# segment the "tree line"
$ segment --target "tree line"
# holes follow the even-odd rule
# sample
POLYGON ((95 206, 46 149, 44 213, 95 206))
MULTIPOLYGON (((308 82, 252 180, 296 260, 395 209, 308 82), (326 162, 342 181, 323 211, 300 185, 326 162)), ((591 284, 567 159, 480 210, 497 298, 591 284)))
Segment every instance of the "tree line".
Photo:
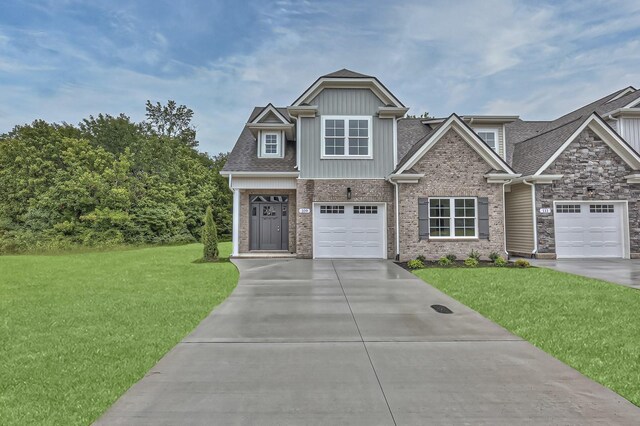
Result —
POLYGON ((232 198, 226 180, 219 175, 228 154, 210 156, 197 150, 196 130, 191 123, 193 111, 170 100, 166 105, 146 103, 146 120, 136 123, 124 114, 91 116, 77 125, 54 123, 37 120, 30 124, 17 126, 8 133, 0 135, 0 253, 65 249, 80 246, 109 246, 125 244, 167 244, 199 241, 206 209, 210 206, 221 238, 230 237, 232 198))

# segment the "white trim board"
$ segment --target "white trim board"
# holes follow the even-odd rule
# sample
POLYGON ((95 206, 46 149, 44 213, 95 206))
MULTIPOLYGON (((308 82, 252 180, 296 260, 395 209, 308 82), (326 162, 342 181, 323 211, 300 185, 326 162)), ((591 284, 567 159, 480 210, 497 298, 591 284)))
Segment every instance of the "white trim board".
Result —
POLYGON ((261 113, 257 116, 250 122, 256 124, 270 112, 274 114, 278 119, 282 121, 283 124, 290 124, 290 121, 280 113, 274 105, 270 103, 261 111, 261 113))
POLYGON ((583 123, 539 169, 534 174, 534 176, 539 175, 547 169, 587 127, 594 131, 606 144, 630 166, 635 170, 640 170, 640 156, 619 136, 606 123, 602 118, 593 112, 583 123))
POLYGON ((291 106, 295 107, 305 103, 316 97, 320 92, 326 88, 368 88, 387 105, 391 104, 392 106, 404 108, 403 104, 387 89, 375 78, 336 78, 322 77, 310 86, 301 96, 297 98, 291 106))

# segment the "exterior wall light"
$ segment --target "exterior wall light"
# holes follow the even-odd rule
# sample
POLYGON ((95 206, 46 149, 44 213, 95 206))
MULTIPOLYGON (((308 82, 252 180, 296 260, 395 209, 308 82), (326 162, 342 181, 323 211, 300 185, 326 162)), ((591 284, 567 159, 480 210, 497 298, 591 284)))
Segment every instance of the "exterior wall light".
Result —
POLYGON ((350 200, 352 195, 352 191, 350 187, 348 187, 347 190, 347 199, 350 200))
POLYGON ((595 188, 591 187, 587 187, 586 192, 587 190, 587 196, 589 197, 593 197, 595 194, 595 188))

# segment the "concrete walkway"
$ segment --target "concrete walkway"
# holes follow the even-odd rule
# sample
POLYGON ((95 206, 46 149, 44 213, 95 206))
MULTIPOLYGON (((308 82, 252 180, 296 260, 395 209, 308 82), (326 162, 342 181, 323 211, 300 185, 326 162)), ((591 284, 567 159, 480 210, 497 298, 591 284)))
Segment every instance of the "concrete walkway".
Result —
POLYGON ((241 279, 233 294, 136 384, 99 420, 98 424, 156 425, 169 424, 354 425, 505 424, 638 424, 639 408, 438 291, 392 263, 383 261, 237 260, 241 279), (446 305, 454 314, 439 314, 429 306, 435 304, 446 305))
POLYGON ((554 260, 532 259, 526 259, 536 266, 550 268, 560 271, 597 279, 603 280, 633 288, 640 289, 640 259, 562 259, 554 260))

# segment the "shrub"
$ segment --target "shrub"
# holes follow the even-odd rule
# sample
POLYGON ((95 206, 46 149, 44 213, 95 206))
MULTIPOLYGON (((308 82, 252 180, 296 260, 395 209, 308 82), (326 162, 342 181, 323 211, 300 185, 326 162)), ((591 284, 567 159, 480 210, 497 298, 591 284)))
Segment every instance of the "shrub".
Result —
POLYGON ((500 254, 494 251, 495 252, 491 252, 488 257, 489 257, 490 260, 495 263, 497 259, 501 257, 500 254))
POLYGON ((521 268, 528 268, 531 266, 529 262, 527 260, 521 259, 519 259, 515 261, 515 266, 521 268))
POLYGON ((438 263, 439 265, 444 267, 449 266, 453 263, 447 256, 442 256, 438 261, 438 263))
POLYGON ((477 267, 479 264, 479 260, 473 257, 468 257, 464 262, 465 266, 470 267, 477 267))
POLYGON ((503 258, 503 257, 499 256, 493 261, 495 266, 499 267, 503 267, 507 265, 508 262, 503 258))
POLYGON ((454 254, 450 253, 443 256, 445 257, 451 262, 455 262, 457 260, 457 256, 454 254))
POLYGON ((424 263, 426 262, 426 257, 423 255, 418 255, 416 258, 416 260, 418 260, 424 263))
POLYGON ((202 229, 202 242, 204 245, 203 257, 205 261, 213 261, 217 260, 219 254, 218 245, 217 227, 214 221, 211 207, 209 206, 206 211, 204 221, 204 225, 202 229))
POLYGON ((414 259, 407 262, 407 265, 409 269, 421 269, 425 267, 424 262, 418 259, 414 259))
POLYGON ((479 252, 475 250, 471 250, 468 257, 477 261, 481 260, 480 259, 480 254, 479 252))

